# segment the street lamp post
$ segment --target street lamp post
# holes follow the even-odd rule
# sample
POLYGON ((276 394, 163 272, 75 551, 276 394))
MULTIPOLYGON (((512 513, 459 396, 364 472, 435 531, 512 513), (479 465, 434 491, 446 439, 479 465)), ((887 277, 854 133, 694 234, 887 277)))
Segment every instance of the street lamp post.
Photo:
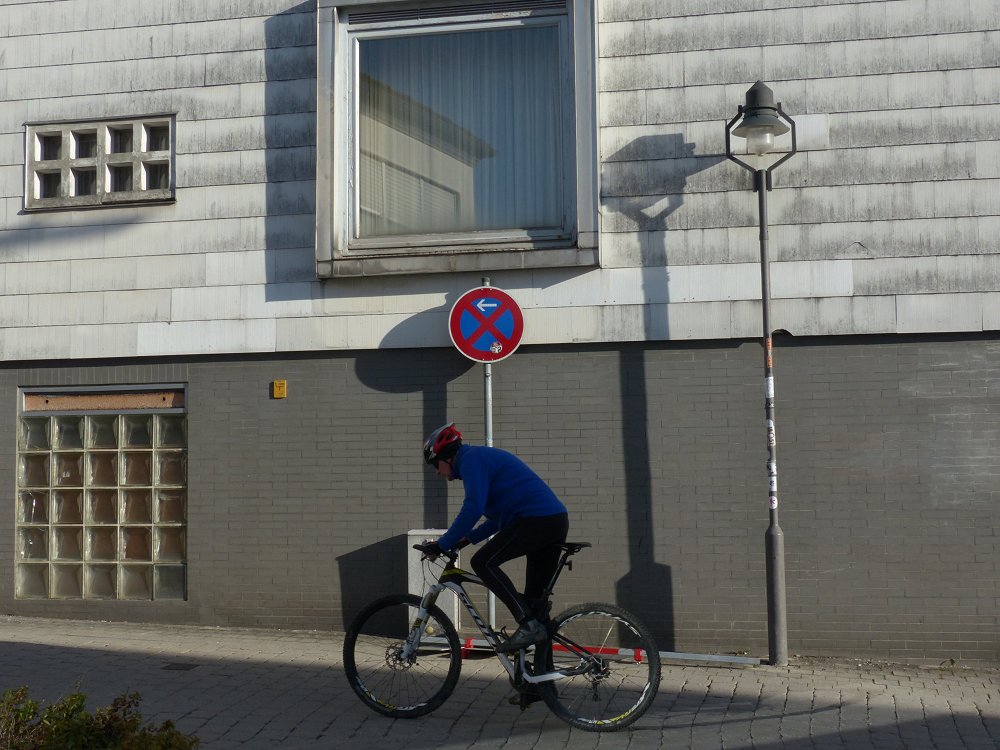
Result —
POLYGON ((727 157, 754 174, 754 189, 758 194, 762 315, 763 325, 765 408, 768 459, 767 463, 769 523, 765 536, 767 571, 767 592, 769 664, 785 667, 788 661, 784 555, 784 540, 778 517, 776 438, 775 428, 772 329, 770 319, 770 287, 768 246, 767 192, 772 189, 772 171, 796 153, 795 124, 775 102, 773 91, 759 80, 746 93, 745 105, 740 106, 737 114, 726 126, 727 157), (763 156, 774 150, 774 137, 787 133, 791 129, 792 149, 764 170, 737 157, 732 150, 731 135, 746 139, 748 154, 763 156))

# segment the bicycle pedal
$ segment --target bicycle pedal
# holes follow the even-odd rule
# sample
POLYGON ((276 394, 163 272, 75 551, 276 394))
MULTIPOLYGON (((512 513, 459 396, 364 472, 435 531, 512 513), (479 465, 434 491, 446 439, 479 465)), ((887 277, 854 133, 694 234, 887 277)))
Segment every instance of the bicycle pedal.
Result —
POLYGON ((520 706, 521 711, 525 710, 532 704, 543 700, 540 694, 533 692, 519 692, 518 694, 510 696, 508 702, 512 705, 520 706))

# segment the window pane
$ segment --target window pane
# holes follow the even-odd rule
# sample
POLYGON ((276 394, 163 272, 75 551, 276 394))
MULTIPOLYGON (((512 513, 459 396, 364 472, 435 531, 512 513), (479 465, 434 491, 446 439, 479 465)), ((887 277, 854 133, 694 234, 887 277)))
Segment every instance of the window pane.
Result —
POLYGON ((182 562, 185 558, 185 533, 183 529, 178 527, 157 528, 155 541, 156 547, 156 561, 182 562))
POLYGON ((124 492, 124 521, 127 523, 141 523, 145 524, 151 522, 150 508, 151 494, 150 490, 128 490, 124 492))
POLYGON ((184 416, 156 416, 157 434, 157 445, 160 447, 184 447, 186 444, 186 422, 184 416))
POLYGON ((81 527, 56 527, 54 530, 54 545, 53 556, 56 559, 71 560, 82 560, 82 546, 83 532, 81 527))
POLYGON ((92 195, 96 194, 96 169, 72 169, 74 184, 73 194, 77 196, 92 195))
POLYGON ((117 417, 111 416, 92 416, 87 418, 89 423, 88 442, 88 447, 95 448, 115 448, 117 444, 115 427, 117 417))
POLYGON ((95 560, 115 560, 117 555, 117 533, 115 527, 96 527, 88 530, 88 559, 95 560))
POLYGON ((123 417, 123 432, 124 436, 123 445, 127 447, 151 447, 152 443, 151 436, 151 417, 144 415, 127 415, 123 417))
POLYGON ((20 502, 21 514, 17 521, 28 524, 46 524, 48 521, 48 493, 44 491, 22 491, 20 494, 20 502))
POLYGON ((118 494, 117 490, 95 490, 87 492, 89 513, 88 522, 95 524, 115 524, 117 519, 117 502, 118 494))
POLYGON ((82 492, 77 490, 60 490, 55 493, 54 498, 54 517, 55 523, 64 524, 80 524, 83 522, 82 511, 82 492))
POLYGON ((47 530, 38 528, 21 528, 19 535, 19 555, 20 559, 48 559, 47 530))
POLYGON ((124 484, 132 486, 137 485, 151 485, 151 464, 152 454, 148 453, 129 453, 123 454, 125 465, 125 469, 124 484))
POLYGON ((23 487, 47 487, 49 484, 49 458, 48 454, 35 455, 26 455, 20 456, 19 477, 19 484, 23 487))
POLYGON ((125 527, 122 532, 122 544, 124 552, 124 558, 130 560, 142 560, 147 561, 151 560, 151 546, 150 529, 141 527, 125 527))
POLYGON ((164 524, 185 523, 185 494, 183 490, 169 490, 159 489, 156 494, 157 500, 157 515, 156 522, 164 524))
POLYGON ((48 134, 46 135, 39 135, 39 158, 42 160, 56 160, 61 158, 61 154, 62 138, 61 134, 48 134))
POLYGON ((38 198, 54 198, 59 197, 60 192, 61 178, 60 172, 38 172, 38 198))
POLYGON ((48 564, 19 564, 17 568, 17 577, 16 594, 18 598, 46 598, 48 594, 48 564))
POLYGON ((82 436, 83 424, 83 419, 79 417, 57 417, 55 420, 56 433, 55 448, 60 450, 73 449, 81 449, 83 446, 82 436))
POLYGON ((166 164, 153 163, 145 165, 145 169, 146 181, 145 188, 149 190, 162 190, 169 189, 169 166, 166 164))
POLYGON ((360 40, 358 147, 361 161, 358 168, 361 237, 417 233, 562 227, 563 219, 563 164, 560 138, 562 119, 558 26, 524 27, 360 40))
POLYGON ((111 452, 91 453, 87 457, 89 470, 88 481, 89 486, 99 486, 112 487, 117 485, 117 478, 118 454, 111 452))
POLYGON ((130 565, 121 567, 121 589, 118 596, 123 599, 152 599, 152 566, 138 566, 130 565))
POLYGON ((146 151, 164 151, 169 149, 169 125, 146 125, 147 146, 146 151))
POLYGON ((23 418, 20 423, 19 438, 20 448, 26 450, 47 450, 49 446, 48 429, 49 431, 49 420, 46 416, 45 418, 23 418))
POLYGON ((81 565, 52 565, 52 590, 51 594, 53 598, 80 598, 82 594, 82 577, 83 571, 81 565))
POLYGON ((86 570, 86 598, 114 599, 117 594, 117 567, 113 565, 87 565, 86 570))
POLYGON ((97 154, 97 136, 96 131, 89 131, 85 132, 76 132, 73 134, 75 143, 75 158, 94 158, 97 154))
POLYGON ((56 484, 63 487, 71 486, 73 487, 82 486, 83 482, 83 453, 73 453, 71 454, 57 454, 55 458, 57 471, 56 484))
POLYGON ((186 471, 184 454, 177 452, 166 453, 162 452, 157 452, 157 484, 162 485, 180 485, 184 484, 186 471))
POLYGON ((133 188, 132 176, 133 172, 131 166, 114 166, 109 168, 110 184, 110 192, 122 192, 131 191, 133 188))
POLYGON ((120 128, 109 128, 110 144, 110 153, 126 153, 132 151, 132 138, 133 130, 131 125, 120 128))

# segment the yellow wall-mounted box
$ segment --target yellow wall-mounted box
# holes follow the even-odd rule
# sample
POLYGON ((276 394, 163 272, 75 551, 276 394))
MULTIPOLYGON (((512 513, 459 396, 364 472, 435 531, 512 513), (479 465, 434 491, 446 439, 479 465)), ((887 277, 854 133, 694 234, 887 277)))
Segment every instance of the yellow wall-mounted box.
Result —
POLYGON ((271 382, 272 390, 272 398, 277 399, 284 399, 287 395, 287 380, 276 380, 271 382))

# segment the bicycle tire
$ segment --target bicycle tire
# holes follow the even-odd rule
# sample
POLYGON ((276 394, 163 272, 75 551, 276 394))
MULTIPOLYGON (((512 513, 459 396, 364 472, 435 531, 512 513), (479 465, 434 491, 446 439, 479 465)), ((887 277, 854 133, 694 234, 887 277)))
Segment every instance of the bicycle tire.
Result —
POLYGON ((658 691, 661 673, 660 659, 654 640, 646 627, 632 614, 618 606, 600 603, 589 603, 572 607, 553 619, 550 629, 551 639, 535 647, 535 668, 537 673, 563 669, 579 669, 584 663, 572 644, 583 646, 600 660, 595 669, 540 684, 542 697, 552 712, 573 727, 592 732, 611 732, 621 730, 637 721, 651 705, 658 691))
POLYGON ((428 714, 443 704, 455 689, 461 669, 461 649, 455 626, 436 605, 429 608, 419 651, 411 661, 405 662, 399 657, 421 598, 412 594, 398 594, 380 598, 363 609, 354 619, 346 632, 343 653, 345 674, 356 695, 369 707, 380 714, 394 718, 414 718, 428 714))

